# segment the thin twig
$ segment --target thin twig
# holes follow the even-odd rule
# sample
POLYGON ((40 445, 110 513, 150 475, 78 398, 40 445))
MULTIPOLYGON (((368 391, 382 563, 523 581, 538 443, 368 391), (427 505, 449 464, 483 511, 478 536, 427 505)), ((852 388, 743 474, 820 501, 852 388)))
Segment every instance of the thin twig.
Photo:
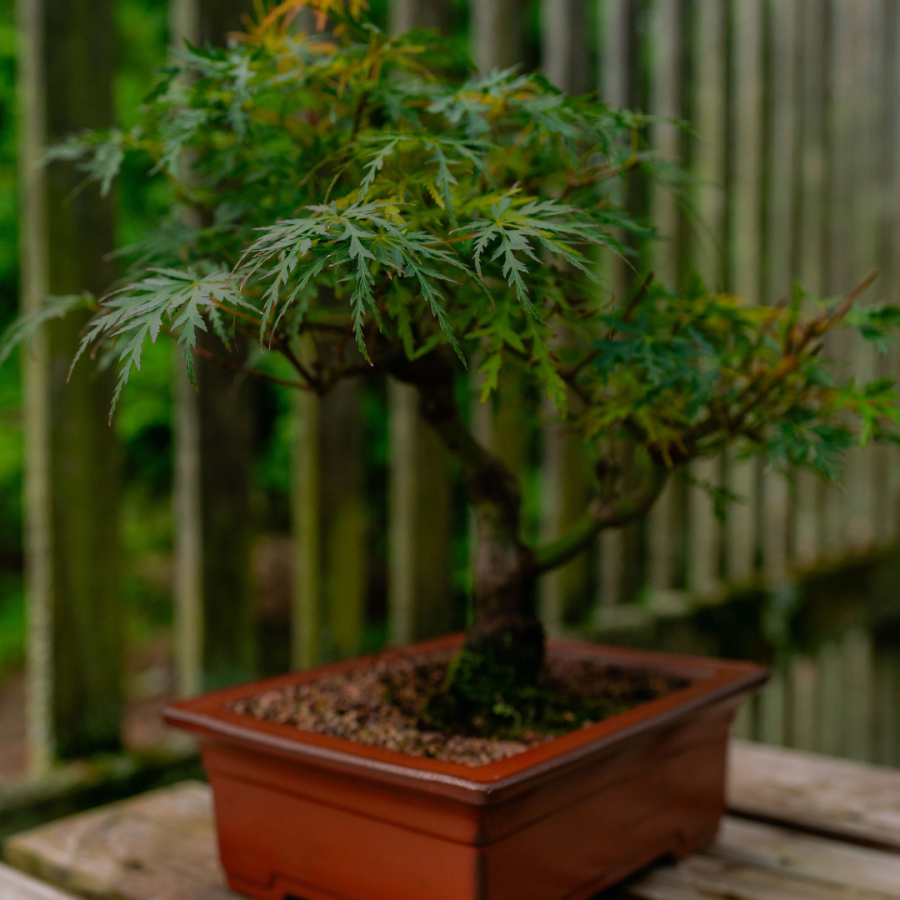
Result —
POLYGON ((262 371, 221 357, 200 346, 196 346, 192 349, 194 354, 219 368, 236 373, 244 374, 282 386, 305 390, 309 387, 302 383, 279 378, 262 371))

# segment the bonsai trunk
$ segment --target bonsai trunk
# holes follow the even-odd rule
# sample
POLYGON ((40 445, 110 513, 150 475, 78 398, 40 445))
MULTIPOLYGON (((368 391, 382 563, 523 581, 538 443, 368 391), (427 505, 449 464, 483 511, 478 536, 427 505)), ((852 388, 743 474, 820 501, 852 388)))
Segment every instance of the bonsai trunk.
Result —
POLYGON ((534 551, 523 543, 520 536, 521 497, 517 480, 503 462, 477 443, 460 416, 454 393, 454 368, 452 362, 436 351, 415 361, 397 360, 391 367, 391 373, 400 380, 417 386, 420 398, 420 415, 434 429, 463 470, 467 497, 475 513, 477 537, 474 572, 474 620, 467 639, 465 652, 457 664, 455 682, 472 682, 470 687, 490 701, 496 694, 535 684, 544 660, 544 632, 536 613, 535 596, 536 565, 534 551))

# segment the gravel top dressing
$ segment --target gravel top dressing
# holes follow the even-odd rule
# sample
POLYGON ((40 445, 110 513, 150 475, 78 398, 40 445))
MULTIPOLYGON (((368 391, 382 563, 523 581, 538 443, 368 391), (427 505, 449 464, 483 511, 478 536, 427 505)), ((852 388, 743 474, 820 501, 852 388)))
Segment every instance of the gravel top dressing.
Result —
POLYGON ((383 660, 306 683, 269 691, 230 705, 234 712, 320 734, 324 734, 419 757, 426 757, 469 766, 478 766, 500 761, 686 686, 687 682, 656 672, 604 665, 598 662, 550 654, 539 686, 541 715, 524 725, 511 709, 510 725, 501 736, 478 734, 483 723, 475 719, 467 734, 449 734, 429 727, 423 720, 428 699, 444 685, 453 653, 445 652, 383 660))

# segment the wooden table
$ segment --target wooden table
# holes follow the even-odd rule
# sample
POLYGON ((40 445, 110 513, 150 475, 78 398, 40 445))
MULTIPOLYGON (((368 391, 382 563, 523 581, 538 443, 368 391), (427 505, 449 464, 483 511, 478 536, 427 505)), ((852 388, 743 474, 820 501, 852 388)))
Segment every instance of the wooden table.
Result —
MULTIPOLYGON (((868 766, 764 746, 734 742, 732 749, 729 801, 730 811, 715 845, 677 865, 660 865, 603 897, 624 900, 891 900, 900 900, 900 771, 868 766)), ((188 782, 46 825, 12 837, 5 844, 6 859, 16 867, 79 896, 99 900, 234 900, 235 895, 226 888, 217 859, 208 787, 196 782, 188 782)), ((0 876, 0 900, 44 900, 39 895, 6 893, 0 876)))

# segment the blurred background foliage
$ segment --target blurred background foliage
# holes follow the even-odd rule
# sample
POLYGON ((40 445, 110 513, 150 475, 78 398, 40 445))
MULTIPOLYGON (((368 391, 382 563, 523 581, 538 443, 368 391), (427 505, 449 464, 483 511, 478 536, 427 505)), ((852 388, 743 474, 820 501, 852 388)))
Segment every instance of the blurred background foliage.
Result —
MULTIPOLYGON (((170 344, 162 341, 146 350, 141 376, 129 386, 114 422, 121 443, 124 465, 123 529, 124 559, 122 590, 128 610, 130 638, 138 642, 171 623, 172 479, 172 383, 174 368, 170 344)), ((18 360, 0 368, 0 672, 20 664, 24 654, 25 624, 22 578, 22 473, 23 457, 20 402, 21 381, 18 360)), ((18 273, 16 135, 16 32, 13 2, 0 3, 0 330, 6 326, 18 310, 18 273)), ((289 509, 292 395, 275 385, 260 385, 256 456, 253 477, 253 527, 259 536, 288 535, 289 509)), ((169 41, 168 0, 116 0, 115 11, 119 42, 115 94, 118 123, 126 128, 135 122, 140 103, 153 84, 156 70, 166 62, 169 41)), ((371 449, 366 481, 375 561, 386 558, 387 426, 386 393, 383 384, 367 387, 364 411, 371 449)), ((167 206, 166 186, 159 180, 150 185, 134 164, 123 172, 117 191, 116 237, 119 248, 134 243, 167 206)), ((376 562, 370 576, 369 647, 379 646, 386 639, 385 574, 376 562)), ((529 67, 538 65, 540 48, 539 2, 529 4, 527 48, 529 67)), ((468 550, 463 536, 454 552, 454 579, 461 610, 466 589, 468 550)), ((461 44, 468 43, 468 0, 456 0, 455 33, 461 44)), ((371 0, 371 17, 379 27, 388 28, 388 0, 371 0)), ((458 515, 465 516, 461 496, 458 515)), ((454 533, 465 535, 464 526, 454 533)))

